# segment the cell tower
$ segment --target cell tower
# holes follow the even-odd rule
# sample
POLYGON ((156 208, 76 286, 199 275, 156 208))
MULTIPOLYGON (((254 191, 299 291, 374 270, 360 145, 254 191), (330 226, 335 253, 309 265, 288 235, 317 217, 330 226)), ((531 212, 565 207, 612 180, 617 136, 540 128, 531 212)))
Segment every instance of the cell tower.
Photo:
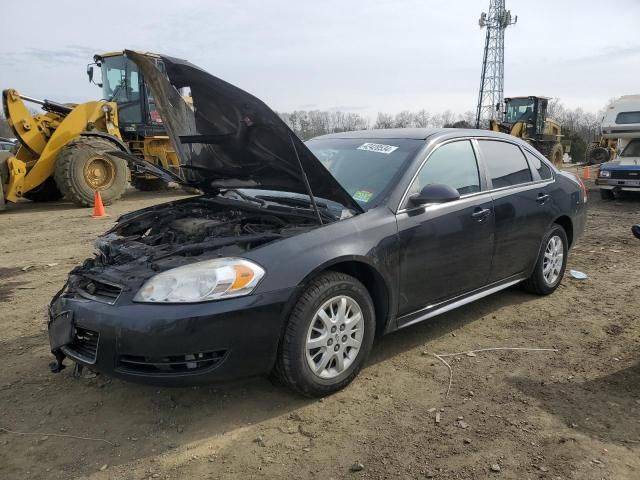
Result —
POLYGON ((493 118, 502 121, 502 109, 496 107, 503 103, 504 75, 504 32, 507 27, 517 22, 517 16, 512 19, 510 11, 505 9, 505 0, 490 0, 489 12, 480 14, 479 24, 481 28, 486 27, 486 33, 480 87, 476 117, 476 129, 493 118))

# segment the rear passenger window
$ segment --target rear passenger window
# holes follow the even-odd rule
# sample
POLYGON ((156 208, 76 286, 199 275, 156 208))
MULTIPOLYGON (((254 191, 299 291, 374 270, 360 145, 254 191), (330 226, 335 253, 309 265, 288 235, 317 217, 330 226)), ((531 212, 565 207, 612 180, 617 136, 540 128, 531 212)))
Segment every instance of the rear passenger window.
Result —
POLYGON ((543 162, 537 157, 526 150, 525 151, 525 155, 533 169, 538 173, 540 179, 544 180, 552 178, 551 168, 543 162))
POLYGON ((461 196, 480 191, 480 183, 476 157, 469 140, 449 143, 437 148, 429 157, 419 173, 409 191, 409 195, 420 192, 425 186, 432 184, 444 184, 457 189, 461 196))
POLYGON ((494 188, 501 188, 526 183, 532 181, 532 175, 526 160, 522 152, 518 146, 506 142, 486 140, 479 140, 478 142, 494 188))

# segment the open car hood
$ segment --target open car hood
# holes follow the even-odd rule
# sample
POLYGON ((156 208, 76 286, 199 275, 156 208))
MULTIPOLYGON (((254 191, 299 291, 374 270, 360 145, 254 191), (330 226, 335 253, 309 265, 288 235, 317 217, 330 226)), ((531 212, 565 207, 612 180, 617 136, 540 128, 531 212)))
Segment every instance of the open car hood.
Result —
POLYGON ((227 188, 256 188, 310 194, 337 202, 347 208, 361 212, 361 208, 305 145, 273 110, 256 97, 210 74, 185 60, 161 56, 166 72, 162 72, 151 58, 126 49, 125 54, 139 67, 151 92, 164 125, 181 162, 181 173, 185 183, 196 186, 206 192, 227 188), (186 102, 177 89, 190 88, 193 106, 186 102))

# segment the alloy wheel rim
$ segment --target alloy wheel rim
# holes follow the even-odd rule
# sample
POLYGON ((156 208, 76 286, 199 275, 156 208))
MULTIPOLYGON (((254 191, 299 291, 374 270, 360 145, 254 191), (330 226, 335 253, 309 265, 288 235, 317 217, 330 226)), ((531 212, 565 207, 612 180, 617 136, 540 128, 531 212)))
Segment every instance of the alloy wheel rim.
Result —
POLYGON ((306 336, 305 353, 308 366, 315 375, 323 379, 331 379, 337 377, 349 368, 358 356, 364 336, 364 322, 362 310, 354 299, 345 295, 339 295, 328 300, 315 312, 306 336))
POLYGON ((558 279, 563 266, 564 258, 563 240, 558 236, 554 234, 549 240, 546 246, 544 255, 543 266, 543 276, 547 285, 554 285, 558 279))

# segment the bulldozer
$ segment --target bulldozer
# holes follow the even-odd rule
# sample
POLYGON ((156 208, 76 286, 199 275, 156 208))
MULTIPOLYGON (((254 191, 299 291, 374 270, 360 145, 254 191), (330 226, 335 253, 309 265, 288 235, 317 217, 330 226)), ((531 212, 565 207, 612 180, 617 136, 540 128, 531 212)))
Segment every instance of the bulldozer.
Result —
POLYGON ((547 116, 548 97, 528 96, 524 97, 504 98, 504 116, 501 123, 494 119, 489 121, 489 130, 506 133, 525 140, 540 152, 558 168, 562 165, 564 153, 570 152, 570 143, 562 141, 561 126, 557 121, 547 116))
MULTIPOLYGON (((20 142, 16 153, 1 152, 0 157, 0 209, 4 209, 5 201, 16 202, 20 197, 36 201, 51 201, 65 197, 80 206, 93 206, 95 192, 100 191, 103 202, 109 204, 118 199, 126 189, 128 181, 139 190, 154 190, 164 188, 166 183, 158 178, 134 168, 129 169, 127 161, 106 152, 119 150, 178 174, 179 170, 178 158, 164 129, 153 98, 136 66, 121 52, 94 55, 94 62, 86 66, 89 80, 102 88, 102 100, 76 104, 63 104, 48 100, 41 100, 23 95, 13 89, 3 90, 2 95, 4 112, 9 125, 20 142), (39 105, 43 113, 34 114, 28 107, 28 103, 39 105), (95 66, 101 69, 101 80, 94 81, 95 66)), ((155 54, 144 53, 161 68, 161 58, 155 54)))

